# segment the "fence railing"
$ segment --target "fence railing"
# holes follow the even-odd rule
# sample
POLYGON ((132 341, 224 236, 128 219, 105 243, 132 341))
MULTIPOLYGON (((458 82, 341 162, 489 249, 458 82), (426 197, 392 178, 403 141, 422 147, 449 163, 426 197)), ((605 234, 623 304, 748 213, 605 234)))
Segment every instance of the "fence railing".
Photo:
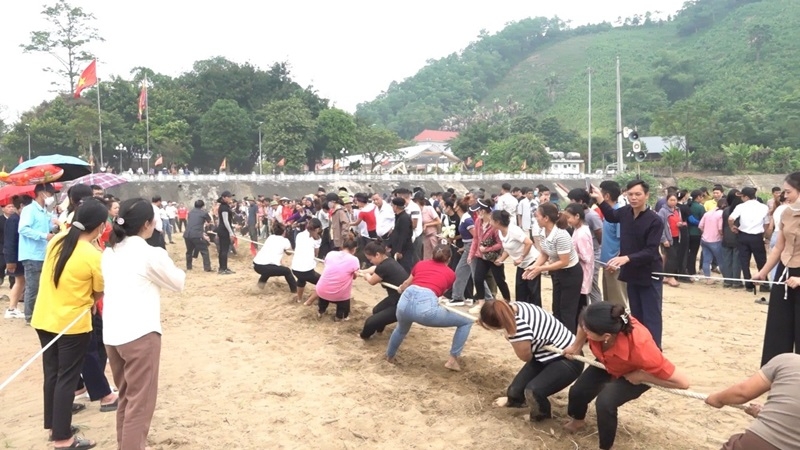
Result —
POLYGON ((233 181, 252 182, 284 182, 301 181, 305 182, 372 181, 378 182, 383 181, 389 182, 416 181, 462 182, 468 181, 549 180, 558 179, 562 180, 591 178, 592 179, 600 179, 601 175, 564 174, 491 173, 414 174, 295 174, 216 174, 184 175, 159 174, 153 175, 142 175, 123 173, 122 176, 132 182, 229 182, 233 181))

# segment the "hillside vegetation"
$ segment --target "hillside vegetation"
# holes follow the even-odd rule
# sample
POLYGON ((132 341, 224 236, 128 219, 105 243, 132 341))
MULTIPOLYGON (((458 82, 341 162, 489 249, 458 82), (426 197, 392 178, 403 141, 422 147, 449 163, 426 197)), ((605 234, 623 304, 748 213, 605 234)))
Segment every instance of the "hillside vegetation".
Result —
MULTIPOLYGON (((555 144, 544 137, 547 145, 585 152, 587 134, 588 82, 587 69, 591 66, 593 86, 593 138, 596 158, 613 149, 615 126, 615 59, 621 57, 623 124, 638 127, 642 135, 686 135, 693 165, 710 170, 761 170, 779 172, 800 168, 796 149, 800 146, 800 3, 795 0, 699 0, 687 2, 681 11, 665 20, 653 20, 649 14, 627 18, 618 27, 605 23, 570 30, 559 20, 529 19, 511 24, 495 35, 483 35, 463 51, 430 63, 413 77, 392 85, 377 99, 359 106, 357 115, 384 125, 407 137, 426 127, 465 130, 480 122, 497 122, 497 118, 515 115, 542 121, 555 119, 561 128, 574 135, 574 139, 555 144), (483 59, 494 71, 509 68, 502 77, 484 77, 483 59), (500 48, 516 48, 518 53, 505 55, 500 48), (529 48, 525 58, 518 55, 529 48)), ((674 164, 683 164, 678 153, 668 159, 674 164)))

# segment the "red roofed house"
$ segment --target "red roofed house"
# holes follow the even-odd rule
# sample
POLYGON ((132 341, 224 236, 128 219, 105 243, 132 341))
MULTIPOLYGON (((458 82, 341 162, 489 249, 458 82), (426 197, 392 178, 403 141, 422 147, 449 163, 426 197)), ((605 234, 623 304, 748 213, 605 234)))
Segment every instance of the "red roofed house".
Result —
POLYGON ((437 143, 444 144, 458 136, 459 132, 450 131, 434 130, 430 130, 426 129, 413 138, 413 141, 420 143, 437 143))

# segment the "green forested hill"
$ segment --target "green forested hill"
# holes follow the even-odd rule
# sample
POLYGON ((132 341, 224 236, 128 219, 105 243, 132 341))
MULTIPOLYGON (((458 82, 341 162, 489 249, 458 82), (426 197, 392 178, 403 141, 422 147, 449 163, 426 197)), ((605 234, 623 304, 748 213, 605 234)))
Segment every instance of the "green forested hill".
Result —
MULTIPOLYGON (((484 92, 468 91, 457 101, 442 102, 433 88, 453 91, 446 86, 463 86, 467 77, 476 75, 464 69, 459 79, 457 69, 441 70, 441 60, 432 62, 413 77, 391 86, 381 97, 359 106, 358 114, 408 136, 417 128, 445 126, 462 130, 479 120, 474 115, 486 116, 485 111, 514 102, 521 104, 521 113, 539 120, 554 116, 564 129, 575 133, 574 148, 580 150, 587 134, 588 66, 593 70, 593 137, 600 143, 611 142, 615 128, 615 58, 620 55, 623 93, 623 120, 627 126, 637 126, 643 134, 686 134, 691 149, 697 152, 692 162, 709 169, 746 168, 748 159, 763 163, 771 154, 757 148, 800 148, 800 0, 697 0, 687 2, 682 11, 666 20, 650 20, 649 15, 632 17, 622 27, 603 24, 571 30, 565 28, 539 41, 526 56, 517 61, 484 92), (736 154, 745 159, 731 166, 720 150, 727 144, 749 144, 736 154)), ((460 59, 476 60, 480 44, 488 48, 493 39, 514 40, 505 29, 494 36, 484 36, 465 50, 460 59)), ((451 54, 449 67, 458 62, 451 54)), ((788 158, 799 164, 797 156, 788 158)))

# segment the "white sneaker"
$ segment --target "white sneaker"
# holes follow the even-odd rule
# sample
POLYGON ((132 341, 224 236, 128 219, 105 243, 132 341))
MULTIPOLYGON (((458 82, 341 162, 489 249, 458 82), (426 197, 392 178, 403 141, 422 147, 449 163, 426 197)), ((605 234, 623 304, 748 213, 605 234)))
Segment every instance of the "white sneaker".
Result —
POLYGON ((5 319, 24 319, 25 317, 24 313, 18 310, 14 309, 7 309, 4 316, 5 319))

